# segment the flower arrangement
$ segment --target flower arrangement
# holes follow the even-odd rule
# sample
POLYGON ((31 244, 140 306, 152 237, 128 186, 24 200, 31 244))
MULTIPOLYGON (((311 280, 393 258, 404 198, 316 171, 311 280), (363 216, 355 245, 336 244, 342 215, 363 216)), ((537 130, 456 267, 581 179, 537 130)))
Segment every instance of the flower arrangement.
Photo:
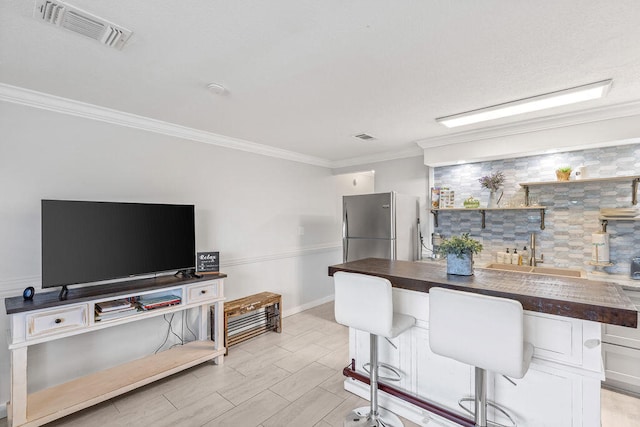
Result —
POLYGON ((478 180, 483 188, 486 188, 492 191, 496 191, 503 185, 505 178, 503 172, 499 171, 492 174, 483 177, 478 180))
POLYGON ((459 236, 453 236, 449 239, 445 239, 438 249, 438 253, 445 255, 455 255, 459 258, 462 258, 466 254, 478 254, 483 249, 483 245, 477 240, 471 238, 468 233, 464 233, 459 236))

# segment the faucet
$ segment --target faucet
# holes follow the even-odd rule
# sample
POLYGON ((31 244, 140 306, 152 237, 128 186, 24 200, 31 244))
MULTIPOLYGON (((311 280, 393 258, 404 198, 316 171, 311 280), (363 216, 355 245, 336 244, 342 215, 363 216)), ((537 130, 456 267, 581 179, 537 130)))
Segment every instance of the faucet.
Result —
POLYGON ((529 260, 530 265, 534 267, 536 266, 540 263, 544 263, 544 256, 545 255, 541 254, 540 258, 536 258, 536 235, 533 231, 530 234, 530 262, 529 260))

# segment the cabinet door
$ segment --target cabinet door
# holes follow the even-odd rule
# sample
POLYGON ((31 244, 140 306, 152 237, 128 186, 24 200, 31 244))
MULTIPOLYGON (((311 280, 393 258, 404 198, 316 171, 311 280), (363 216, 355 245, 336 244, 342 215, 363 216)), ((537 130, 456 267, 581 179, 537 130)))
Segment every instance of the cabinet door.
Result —
MULTIPOLYGON (((494 386, 489 388, 488 399, 495 402, 511 416, 519 427, 561 427, 582 426, 581 382, 579 378, 573 378, 560 371, 555 372, 538 370, 530 368, 523 379, 513 379, 516 386, 500 375, 490 374, 489 380, 494 386)), ((498 423, 509 424, 508 420, 497 411, 489 410, 489 417, 498 423)), ((596 425, 599 425, 599 416, 596 425)))
POLYGON ((640 393, 640 350, 621 346, 608 344, 604 343, 602 347, 605 370, 606 384, 636 393, 640 393))
MULTIPOLYGON (((640 349, 640 329, 604 324, 603 327, 603 332, 602 341, 606 343, 622 345, 630 348, 640 349)), ((640 291, 625 290, 625 292, 636 306, 636 308, 640 310, 640 291)), ((638 318, 640 323, 640 312, 638 318)))
POLYGON ((429 330, 415 327, 412 330, 415 355, 414 360, 414 388, 413 392, 425 399, 431 401, 469 418, 468 414, 464 413, 457 404, 460 398, 472 396, 473 382, 473 367, 445 357, 434 354, 429 347, 429 330))

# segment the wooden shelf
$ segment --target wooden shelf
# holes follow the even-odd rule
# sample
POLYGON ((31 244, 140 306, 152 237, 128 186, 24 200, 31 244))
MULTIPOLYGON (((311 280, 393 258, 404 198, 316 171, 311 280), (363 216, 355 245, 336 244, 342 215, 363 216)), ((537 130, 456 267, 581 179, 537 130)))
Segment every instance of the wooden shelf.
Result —
POLYGON ((640 221, 640 216, 632 217, 615 217, 601 216, 598 218, 602 221, 604 220, 611 221, 640 221))
POLYGON ((640 181, 640 175, 633 175, 631 176, 623 176, 600 178, 590 178, 578 180, 560 181, 553 181, 531 182, 519 183, 519 185, 525 189, 525 202, 528 206, 529 200, 529 187, 551 185, 562 185, 584 183, 604 182, 625 181, 631 181, 632 191, 631 204, 636 205, 638 201, 637 196, 638 185, 640 181))
POLYGON ((527 210, 546 209, 546 206, 523 206, 525 207, 503 208, 481 208, 483 207, 477 208, 449 208, 431 209, 431 211, 440 211, 438 212, 445 211, 498 211, 521 210, 527 210))
POLYGON ((77 379, 57 386, 33 393, 27 396, 27 422, 24 426, 38 426, 112 398, 147 384, 220 356, 224 355, 224 348, 216 350, 214 341, 196 341, 177 347, 118 366, 89 375, 77 379))
POLYGON ((451 208, 431 209, 430 211, 434 216, 434 226, 438 228, 438 216, 440 212, 453 211, 475 211, 481 213, 481 228, 486 229, 486 211, 522 211, 539 210, 540 216, 540 229, 545 230, 545 224, 544 222, 546 206, 523 206, 525 207, 503 208, 451 208))
POLYGON ((640 216, 634 217, 614 217, 600 216, 599 218, 601 225, 601 230, 605 233, 607 228, 609 220, 610 221, 640 221, 640 216))

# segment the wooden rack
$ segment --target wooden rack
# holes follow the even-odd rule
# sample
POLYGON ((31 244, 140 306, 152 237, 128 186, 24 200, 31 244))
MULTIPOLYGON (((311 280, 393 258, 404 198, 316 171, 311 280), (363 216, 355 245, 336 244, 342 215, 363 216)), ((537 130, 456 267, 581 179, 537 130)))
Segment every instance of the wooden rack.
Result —
MULTIPOLYGON (((254 337, 270 331, 274 331, 280 333, 282 330, 282 318, 281 313, 282 309, 281 300, 281 295, 269 292, 263 292, 224 303, 224 343, 226 350, 226 354, 228 354, 228 348, 254 337)), ((215 324, 215 307, 211 307, 212 319, 212 329, 215 324)))

